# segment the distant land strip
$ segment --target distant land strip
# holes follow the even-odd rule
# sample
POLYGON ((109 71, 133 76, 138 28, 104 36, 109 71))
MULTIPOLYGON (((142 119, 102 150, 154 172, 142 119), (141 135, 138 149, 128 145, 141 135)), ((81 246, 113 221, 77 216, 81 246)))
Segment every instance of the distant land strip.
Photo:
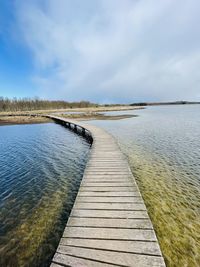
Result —
POLYGON ((170 102, 143 102, 133 103, 129 105, 132 106, 151 106, 166 105, 178 105, 193 104, 200 104, 200 102, 196 101, 174 101, 170 102))

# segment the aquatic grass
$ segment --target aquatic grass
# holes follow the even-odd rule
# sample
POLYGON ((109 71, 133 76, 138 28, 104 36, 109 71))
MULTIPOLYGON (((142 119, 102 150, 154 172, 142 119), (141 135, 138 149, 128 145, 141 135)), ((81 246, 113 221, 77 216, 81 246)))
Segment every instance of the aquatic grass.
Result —
POLYGON ((130 165, 133 173, 136 178, 137 182, 142 194, 159 241, 164 258, 168 267, 185 267, 196 267, 200 266, 200 195, 196 193, 196 188, 188 187, 187 183, 183 182, 184 178, 182 173, 178 169, 173 167, 173 172, 161 159, 155 163, 155 158, 152 159, 152 155, 144 154, 138 151, 133 154, 133 153, 128 152, 130 165))
MULTIPOLYGON (((183 105, 185 106, 155 107, 149 107, 143 110, 133 112, 133 114, 139 115, 139 117, 117 121, 94 121, 93 124, 104 128, 116 137, 122 149, 129 159, 130 165, 139 186, 142 195, 144 199, 157 234, 161 249, 168 267, 200 267, 200 159, 200 105, 183 105)), ((117 112, 118 116, 123 112, 117 112)))
MULTIPOLYGON (((52 232, 56 225, 59 224, 58 219, 59 221, 63 208, 64 201, 67 192, 62 192, 57 190, 52 194, 50 199, 43 198, 39 206, 26 218, 28 219, 23 220, 21 224, 12 231, 9 234, 11 242, 6 246, 5 245, 2 251, 2 254, 9 254, 9 259, 5 257, 5 263, 3 258, 1 258, 1 262, 2 266, 39 266, 43 260, 47 257, 41 248, 47 240, 52 232)), ((55 246, 55 242, 51 245, 55 246)))
POLYGON ((53 123, 41 125, 7 126, 1 127, 0 142, 0 225, 0 267, 47 267, 49 264, 59 242, 77 193, 87 159, 89 148, 89 144, 73 133, 58 125, 53 123))

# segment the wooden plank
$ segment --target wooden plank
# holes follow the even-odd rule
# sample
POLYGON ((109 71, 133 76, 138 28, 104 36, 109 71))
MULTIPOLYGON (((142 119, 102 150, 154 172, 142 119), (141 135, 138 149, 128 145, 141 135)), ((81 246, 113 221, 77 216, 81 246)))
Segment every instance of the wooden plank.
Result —
POLYGON ((130 174, 129 170, 125 169, 127 170, 120 170, 122 169, 116 170, 114 170, 109 168, 105 169, 107 168, 104 168, 100 169, 96 169, 90 170, 92 169, 88 170, 90 169, 87 170, 86 168, 85 172, 86 174, 90 174, 90 173, 98 175, 110 174, 114 174, 114 175, 118 174, 125 175, 130 175, 130 174))
POLYGON ((114 186, 81 186, 80 190, 78 191, 81 192, 133 192, 137 194, 138 193, 137 190, 133 190, 135 189, 131 186, 118 186, 112 185, 114 186))
MULTIPOLYGON (((105 164, 105 167, 109 166, 110 167, 117 167, 115 166, 119 167, 119 163, 121 167, 121 161, 123 160, 119 159, 121 160, 112 160, 114 161, 106 160, 100 160, 96 159, 95 161, 91 159, 92 163, 91 161, 88 165, 90 168, 90 166, 99 167, 103 167, 101 166, 105 164)), ((127 163, 123 162, 125 163, 122 163, 122 165, 124 168, 127 167, 127 163)))
POLYGON ((146 208, 144 204, 143 203, 139 204, 129 203, 91 203, 82 203, 78 201, 77 200, 74 206, 74 209, 87 209, 104 210, 131 210, 133 211, 138 210, 142 211, 140 210, 146 211, 146 208))
POLYGON ((79 196, 77 199, 77 201, 82 202, 93 202, 91 203, 99 202, 116 203, 143 203, 143 201, 141 197, 110 197, 98 197, 94 196, 90 197, 79 196))
MULTIPOLYGON (((98 180, 103 180, 101 181, 111 179, 117 181, 117 180, 121 180, 122 182, 122 180, 126 182, 127 181, 132 181, 132 177, 130 175, 116 174, 103 175, 101 174, 96 175, 94 174, 88 174, 84 173, 84 180, 88 179, 92 179, 93 181, 98 180)), ((135 183, 134 180, 133 182, 135 183)))
POLYGON ((87 166, 87 171, 93 171, 95 170, 100 171, 104 170, 102 171, 111 170, 116 172, 123 171, 127 171, 127 166, 118 166, 120 165, 116 166, 104 165, 105 166, 100 165, 102 166, 97 166, 96 164, 94 165, 87 166))
POLYGON ((111 240, 115 239, 116 240, 131 240, 150 241, 156 241, 156 239, 155 234, 153 230, 133 229, 124 229, 102 228, 104 227, 99 228, 95 228, 75 227, 71 227, 69 226, 64 230, 63 237, 68 237, 73 238, 71 237, 81 238, 102 239, 106 239, 111 240))
POLYGON ((112 177, 114 178, 110 177, 104 178, 96 178, 92 179, 91 177, 88 178, 83 180, 82 183, 83 185, 89 183, 113 183, 111 184, 116 183, 132 183, 132 186, 135 188, 136 187, 138 188, 136 184, 133 181, 133 184, 131 180, 132 179, 125 179, 125 180, 124 182, 123 177, 116 178, 112 177))
POLYGON ((96 218, 82 218, 70 217, 68 221, 68 226, 96 227, 102 228, 100 227, 109 228, 126 228, 133 229, 131 228, 144 229, 153 229, 151 222, 149 219, 124 219, 102 218, 104 219, 96 218))
POLYGON ((110 197, 108 196, 113 197, 113 196, 118 197, 124 197, 122 196, 128 197, 126 196, 132 197, 136 197, 140 196, 139 192, 130 191, 122 192, 85 192, 81 190, 79 190, 78 196, 89 196, 87 197, 94 196, 101 196, 110 197))
POLYGON ((110 178, 105 179, 101 178, 103 179, 95 179, 87 178, 82 181, 82 185, 85 186, 85 185, 90 186, 99 186, 99 184, 110 186, 118 184, 119 185, 131 186, 131 184, 134 189, 136 186, 136 184, 130 182, 132 181, 128 180, 127 180, 124 182, 123 178, 117 179, 118 180, 110 178))
POLYGON ((82 187, 94 187, 98 186, 99 187, 103 187, 108 186, 106 187, 111 187, 116 186, 114 187, 126 186, 130 187, 135 188, 132 183, 128 182, 125 182, 121 180, 119 183, 119 181, 115 181, 115 183, 112 183, 108 181, 104 182, 100 181, 101 182, 96 182, 92 181, 92 182, 87 180, 82 182, 82 187))
POLYGON ((59 264, 53 263, 51 263, 50 267, 62 267, 64 266, 59 264))
POLYGON ((73 209, 71 213, 71 216, 76 217, 90 217, 109 218, 122 218, 126 219, 137 218, 148 218, 148 215, 146 211, 133 211, 135 212, 129 211, 125 211, 121 210, 117 211, 111 210, 107 211, 91 210, 77 210, 73 209))

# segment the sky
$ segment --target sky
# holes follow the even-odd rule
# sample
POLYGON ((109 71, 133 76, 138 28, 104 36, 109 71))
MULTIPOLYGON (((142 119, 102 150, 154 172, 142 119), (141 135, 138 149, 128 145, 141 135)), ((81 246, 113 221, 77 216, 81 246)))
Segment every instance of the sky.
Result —
POLYGON ((0 96, 9 97, 36 97, 50 99, 61 99, 72 101, 87 100, 100 103, 127 103, 149 101, 164 101, 189 100, 200 101, 200 0, 194 0, 83 0, 0 0, 0 96))

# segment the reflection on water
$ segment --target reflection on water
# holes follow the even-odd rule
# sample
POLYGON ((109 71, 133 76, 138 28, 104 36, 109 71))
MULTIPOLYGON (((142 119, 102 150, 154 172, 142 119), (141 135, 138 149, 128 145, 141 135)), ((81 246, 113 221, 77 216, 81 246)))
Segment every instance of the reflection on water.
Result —
POLYGON ((86 163, 89 146, 85 140, 59 125, 52 123, 47 124, 4 126, 0 127, 0 267, 37 266, 48 266, 49 261, 54 253, 75 198, 86 163))
POLYGON ((153 107, 138 111, 131 112, 139 115, 139 117, 117 121, 93 121, 94 124, 104 127, 114 135, 118 140, 122 149, 128 157, 133 172, 136 178, 156 231, 167 265, 171 267, 195 267, 200 266, 200 106, 186 106, 153 107))

